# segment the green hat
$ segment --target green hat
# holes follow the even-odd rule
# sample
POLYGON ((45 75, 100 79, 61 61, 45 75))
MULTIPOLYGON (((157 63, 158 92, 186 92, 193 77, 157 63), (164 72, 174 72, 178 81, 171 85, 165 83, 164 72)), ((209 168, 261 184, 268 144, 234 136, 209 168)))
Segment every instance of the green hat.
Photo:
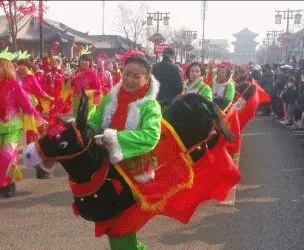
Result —
POLYGON ((32 55, 27 53, 29 52, 25 51, 24 52, 18 51, 18 55, 17 60, 25 60, 30 58, 31 56, 32 55))
POLYGON ((80 56, 85 55, 90 55, 92 53, 89 49, 89 47, 87 44, 86 47, 80 51, 80 56))
POLYGON ((14 53, 12 53, 8 51, 8 47, 7 46, 5 50, 4 48, 4 50, 0 52, 0 59, 5 59, 9 61, 12 61, 15 57, 14 53))

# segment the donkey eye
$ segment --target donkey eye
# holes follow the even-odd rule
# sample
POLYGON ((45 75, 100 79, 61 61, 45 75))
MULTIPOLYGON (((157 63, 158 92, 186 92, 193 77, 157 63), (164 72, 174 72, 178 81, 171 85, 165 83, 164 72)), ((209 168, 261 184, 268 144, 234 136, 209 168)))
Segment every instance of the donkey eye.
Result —
POLYGON ((66 141, 62 141, 64 142, 60 142, 58 146, 60 149, 64 149, 67 148, 68 144, 68 142, 66 141))

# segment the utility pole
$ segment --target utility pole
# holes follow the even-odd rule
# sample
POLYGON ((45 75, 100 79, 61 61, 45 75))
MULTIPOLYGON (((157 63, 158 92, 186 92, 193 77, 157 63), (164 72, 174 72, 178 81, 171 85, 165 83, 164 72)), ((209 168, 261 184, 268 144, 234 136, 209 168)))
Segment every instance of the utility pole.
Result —
POLYGON ((208 1, 204 0, 202 2, 202 14, 203 24, 202 39, 202 44, 201 53, 202 63, 204 63, 204 55, 205 43, 204 39, 205 35, 205 26, 206 10, 206 5, 207 3, 206 2, 208 1))
POLYGON ((104 35, 105 20, 105 0, 103 0, 102 3, 102 35, 104 35))
POLYGON ((40 40, 40 59, 44 58, 43 57, 44 45, 43 26, 43 0, 39 0, 39 24, 40 40))

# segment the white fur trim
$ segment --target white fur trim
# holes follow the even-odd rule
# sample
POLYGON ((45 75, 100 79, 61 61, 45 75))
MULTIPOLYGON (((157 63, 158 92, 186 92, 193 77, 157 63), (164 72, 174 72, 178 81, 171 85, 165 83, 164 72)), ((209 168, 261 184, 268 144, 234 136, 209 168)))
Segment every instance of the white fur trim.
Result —
POLYGON ((139 107, 136 106, 135 103, 131 103, 130 105, 129 103, 129 108, 127 117, 126 121, 125 128, 128 129, 134 130, 138 128, 140 123, 140 111, 139 107))
POLYGON ((41 157, 39 155, 36 149, 35 144, 36 143, 31 143, 24 149, 23 154, 23 161, 24 165, 29 167, 33 167, 37 165, 42 163, 43 161, 41 157))
POLYGON ((111 129, 105 129, 104 134, 104 141, 105 141, 107 146, 108 146, 109 155, 109 159, 112 164, 115 164, 123 160, 123 156, 122 151, 117 139, 117 130, 111 129))
MULTIPOLYGON (((150 100, 155 100, 158 94, 160 85, 159 83, 154 76, 151 76, 151 85, 149 90, 149 94, 142 98, 136 101, 129 104, 128 116, 127 117, 125 128, 134 130, 138 128, 140 121, 140 111, 139 106, 144 103, 150 100)), ((102 126, 104 127, 102 128, 108 128, 111 122, 111 119, 117 108, 117 96, 122 84, 121 83, 121 82, 115 86, 111 93, 111 99, 105 110, 102 126)))
POLYGON ((155 177, 155 173, 156 172, 152 171, 144 174, 135 175, 134 178, 136 181, 140 183, 144 183, 150 180, 153 180, 155 177))
POLYGON ((121 83, 120 83, 115 86, 110 95, 111 95, 111 99, 107 106, 106 107, 104 114, 102 126, 104 128, 108 128, 110 124, 111 120, 111 119, 117 108, 117 97, 120 87, 121 87, 121 83))

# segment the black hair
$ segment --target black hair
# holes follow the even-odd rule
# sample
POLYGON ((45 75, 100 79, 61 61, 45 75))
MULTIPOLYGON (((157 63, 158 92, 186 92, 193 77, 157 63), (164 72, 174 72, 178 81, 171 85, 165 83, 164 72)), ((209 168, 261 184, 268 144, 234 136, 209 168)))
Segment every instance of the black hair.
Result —
POLYGON ((198 62, 192 62, 187 68, 185 74, 188 79, 190 78, 190 72, 192 67, 197 66, 199 67, 201 72, 201 76, 204 76, 206 73, 206 71, 202 64, 198 62))
POLYGON ((130 63, 136 63, 143 66, 147 71, 148 74, 152 73, 151 72, 151 67, 149 63, 145 57, 143 56, 138 55, 135 55, 128 57, 125 61, 124 67, 125 66, 130 63))
POLYGON ((27 67, 27 68, 31 70, 32 70, 35 74, 36 70, 32 62, 28 59, 20 59, 22 60, 17 60, 17 65, 23 65, 27 67))
POLYGON ((93 59, 91 55, 89 54, 84 54, 80 56, 78 62, 79 60, 79 66, 80 64, 81 59, 82 60, 87 61, 89 61, 90 67, 93 65, 93 59))

